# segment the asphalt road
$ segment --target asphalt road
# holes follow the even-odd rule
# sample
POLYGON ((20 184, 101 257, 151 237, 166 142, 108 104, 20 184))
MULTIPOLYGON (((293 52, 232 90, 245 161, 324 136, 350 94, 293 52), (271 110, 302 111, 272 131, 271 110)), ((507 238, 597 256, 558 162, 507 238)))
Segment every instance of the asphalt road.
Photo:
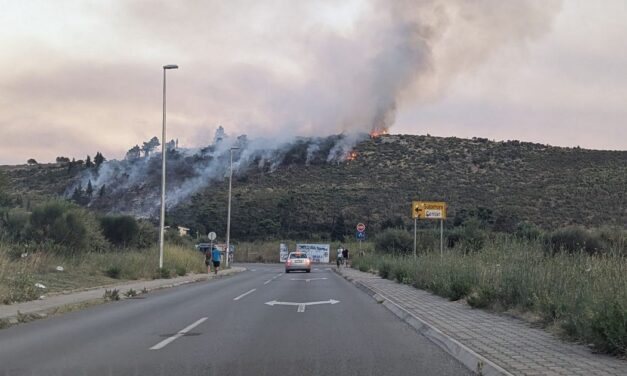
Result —
POLYGON ((0 375, 291 375, 465 375, 470 374, 462 365, 397 318, 384 307, 324 266, 315 269, 310 273, 284 273, 280 265, 247 264, 249 270, 233 276, 151 293, 140 299, 133 299, 96 306, 85 310, 0 330, 0 375), (267 304, 275 301, 292 304, 267 304))

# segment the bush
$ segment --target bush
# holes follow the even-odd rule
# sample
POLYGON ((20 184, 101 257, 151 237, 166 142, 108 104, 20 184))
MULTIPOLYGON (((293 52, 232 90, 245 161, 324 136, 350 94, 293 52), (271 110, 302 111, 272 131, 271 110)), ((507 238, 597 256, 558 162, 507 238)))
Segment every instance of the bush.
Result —
POLYGON ((116 301, 120 300, 119 292, 120 291, 116 289, 110 290, 106 289, 103 298, 105 301, 116 301))
POLYGON ((122 271, 120 267, 118 266, 110 266, 105 270, 105 274, 109 277, 115 279, 119 279, 122 271))
POLYGON ((157 243, 158 233, 157 228, 149 222, 145 220, 139 220, 138 223, 138 231, 137 240, 136 244, 137 248, 142 249, 149 248, 157 243))
POLYGON ((47 241, 51 241, 55 244, 63 246, 55 250, 67 254, 73 254, 89 252, 99 252, 103 251, 107 248, 108 244, 103 235, 100 227, 94 216, 86 210, 64 201, 54 200, 39 206, 34 209, 30 218, 29 238, 37 242, 43 243, 47 241))
POLYGON ((407 231, 400 229, 393 229, 389 228, 379 233, 375 238, 375 246, 378 251, 386 253, 398 253, 405 254, 413 252, 413 236, 407 231))
POLYGON ((5 231, 9 239, 16 241, 24 240, 28 231, 28 226, 30 218, 30 214, 26 211, 20 208, 15 208, 7 211, 4 216, 4 223, 5 231))
POLYGON ((37 299, 40 295, 35 286, 35 280, 31 274, 23 272, 20 272, 8 280, 8 295, 4 297, 2 303, 7 304, 37 299))
POLYGON ((627 353, 627 307, 624 302, 616 301, 603 303, 603 306, 599 307, 592 320, 592 326, 593 342, 597 348, 603 351, 616 354, 623 354, 627 353))
POLYGON ((186 270, 185 266, 181 266, 179 265, 175 267, 175 271, 178 276, 185 276, 187 274, 187 270, 186 270))
POLYGON ((135 246, 137 243, 139 236, 139 226, 134 217, 126 215, 116 216, 109 215, 100 218, 100 222, 105 238, 114 245, 122 247, 135 246))
POLYGON ((516 229, 515 234, 518 238, 528 240, 536 240, 540 238, 542 234, 540 230, 534 225, 526 222, 522 222, 518 224, 516 229))
POLYGON ((564 251, 571 253, 575 253, 580 251, 584 251, 590 254, 596 253, 605 249, 605 245, 599 236, 592 233, 582 228, 576 227, 569 227, 554 231, 549 237, 549 245, 553 253, 564 251))
POLYGON ((481 229, 479 221, 473 219, 473 220, 466 221, 463 228, 461 233, 462 245, 462 249, 467 253, 472 252, 476 252, 482 249, 484 246, 486 238, 485 232, 481 229))
POLYGON ((171 278, 171 270, 166 267, 162 267, 164 268, 157 268, 156 273, 156 279, 167 279, 171 278))

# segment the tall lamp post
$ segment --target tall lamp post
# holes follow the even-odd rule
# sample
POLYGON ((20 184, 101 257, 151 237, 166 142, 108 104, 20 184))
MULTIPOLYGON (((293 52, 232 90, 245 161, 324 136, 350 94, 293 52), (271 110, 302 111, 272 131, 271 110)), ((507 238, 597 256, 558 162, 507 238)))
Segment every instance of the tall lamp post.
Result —
POLYGON ((225 264, 228 268, 229 263, 230 241, 230 229, 231 207, 231 198, 232 186, 233 164, 233 151, 239 149, 239 147, 230 147, 230 163, 229 186, 228 201, 227 220, 227 224, 226 245, 226 249, 225 264))
POLYGON ((160 224, 159 259, 159 269, 163 268, 164 235, 165 204, 165 193, 166 171, 166 70, 173 69, 178 69, 178 66, 172 64, 163 66, 163 111, 162 134, 161 145, 162 143, 162 173, 161 196, 160 224))

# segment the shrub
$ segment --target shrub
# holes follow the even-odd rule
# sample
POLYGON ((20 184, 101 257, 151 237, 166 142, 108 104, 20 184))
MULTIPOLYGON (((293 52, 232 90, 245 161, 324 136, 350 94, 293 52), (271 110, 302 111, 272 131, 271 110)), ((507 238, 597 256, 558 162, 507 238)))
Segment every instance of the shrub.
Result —
POLYGON ((619 354, 623 354, 627 353, 627 307, 624 302, 616 300, 611 302, 606 302, 598 309, 593 318, 591 327, 593 336, 593 341, 595 345, 599 350, 611 353, 619 354))
POLYGON ((484 246, 486 238, 485 232, 481 229, 480 224, 477 220, 472 219, 465 223, 461 233, 462 243, 462 249, 467 253, 472 252, 476 252, 482 249, 484 246))
POLYGON ((53 200, 35 208, 30 218, 30 225, 29 238, 37 242, 43 242, 50 241, 63 247, 55 249, 58 251, 67 254, 75 254, 83 252, 100 252, 106 249, 108 244, 102 234, 101 229, 93 214, 73 204, 58 200, 53 200))
POLYGON ((178 265, 175 267, 175 271, 178 276, 185 276, 187 274, 187 270, 186 270, 185 266, 178 265))
POLYGON ((4 297, 2 303, 7 304, 18 302, 33 300, 38 298, 39 294, 35 285, 35 280, 31 274, 24 272, 19 272, 14 276, 8 279, 8 295, 4 297))
POLYGON ((120 299, 119 292, 120 291, 116 289, 110 290, 106 289, 104 293, 103 298, 106 301, 116 301, 120 299))
POLYGON ((156 278, 159 279, 167 279, 171 278, 171 271, 166 267, 162 267, 164 268, 158 268, 156 272, 156 278))
POLYGON ((413 236, 407 231, 400 229, 393 229, 389 228, 379 233, 375 238, 375 246, 378 251, 386 253, 399 253, 404 254, 413 252, 413 236))
POLYGON ((549 239, 549 244, 552 252, 555 253, 561 251, 565 251, 569 253, 584 251, 590 254, 602 251, 605 247, 600 237, 582 228, 576 227, 569 227, 557 230, 550 234, 549 239))
POLYGON ((467 295, 467 302, 471 307, 476 308, 486 308, 490 306, 497 301, 498 297, 498 292, 494 286, 481 286, 475 291, 467 295))
POLYGON ((157 229, 148 221, 144 220, 140 220, 138 223, 138 231, 136 245, 139 249, 143 249, 148 248, 157 243, 158 233, 157 229))
POLYGON ((390 277, 391 275, 391 271, 392 267, 391 263, 387 260, 382 260, 380 264, 379 265, 378 272, 379 276, 386 279, 390 277))
POLYGON ((108 215, 100 218, 100 223, 105 237, 108 241, 117 246, 124 247, 132 246, 136 245, 139 235, 139 226, 134 217, 126 215, 113 216, 108 215))
POLYGON ((110 266, 105 270, 105 274, 109 277, 115 279, 121 278, 120 277, 122 269, 118 266, 110 266))
POLYGON ((542 234, 540 230, 534 225, 526 222, 522 222, 518 224, 515 233, 516 237, 527 240, 536 240, 540 238, 542 234))

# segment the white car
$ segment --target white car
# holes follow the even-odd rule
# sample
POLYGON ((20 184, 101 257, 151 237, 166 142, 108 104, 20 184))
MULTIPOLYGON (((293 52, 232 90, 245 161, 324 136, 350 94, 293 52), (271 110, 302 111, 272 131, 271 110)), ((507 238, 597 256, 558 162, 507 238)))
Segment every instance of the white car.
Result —
POLYGON ((299 252, 290 252, 285 263, 285 272, 288 273, 295 270, 302 270, 308 273, 312 272, 311 271, 311 261, 305 253, 299 252))

